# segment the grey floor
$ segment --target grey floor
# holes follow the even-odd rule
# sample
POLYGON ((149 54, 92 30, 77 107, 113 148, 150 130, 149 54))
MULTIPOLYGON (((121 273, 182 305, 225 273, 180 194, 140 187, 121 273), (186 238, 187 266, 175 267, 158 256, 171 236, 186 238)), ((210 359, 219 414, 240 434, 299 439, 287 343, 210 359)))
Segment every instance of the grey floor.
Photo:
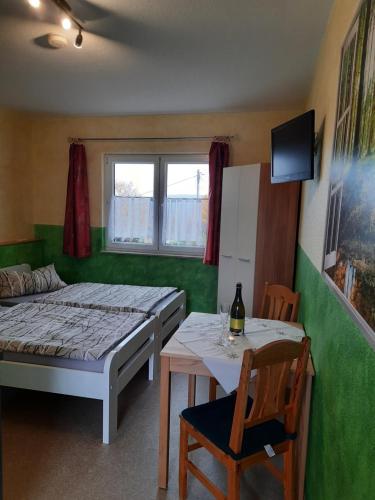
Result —
MULTIPOLYGON (((79 500, 103 499, 114 500, 178 500, 178 413, 186 406, 187 386, 186 376, 174 374, 172 382, 171 433, 169 487, 167 491, 157 489, 159 402, 159 381, 148 382, 146 369, 142 369, 122 393, 119 404, 119 427, 117 440, 110 446, 103 445, 101 441, 102 403, 94 400, 17 390, 4 389, 3 397, 4 500, 58 500, 62 499, 79 500)), ((260 465, 246 472, 242 481, 241 499, 279 500, 283 498, 281 485, 260 465)), ((225 473, 221 465, 203 450, 196 450, 195 461, 220 488, 225 488, 225 473)), ((196 479, 189 478, 189 499, 200 500, 213 498, 196 479)), ((198 378, 197 402, 206 401, 208 391, 206 378, 198 378)))

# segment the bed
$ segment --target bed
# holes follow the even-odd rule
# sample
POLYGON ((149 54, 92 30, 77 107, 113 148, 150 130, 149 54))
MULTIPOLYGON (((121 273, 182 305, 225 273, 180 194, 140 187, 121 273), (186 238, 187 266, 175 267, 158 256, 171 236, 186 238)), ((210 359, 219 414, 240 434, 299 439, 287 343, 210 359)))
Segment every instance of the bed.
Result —
MULTIPOLYGON (((155 353, 157 356, 162 347, 163 342, 185 318, 186 310, 186 295, 184 291, 179 291, 173 287, 153 287, 130 285, 115 285, 96 283, 76 283, 53 292, 0 299, 0 305, 10 306, 26 302, 38 302, 112 311, 133 312, 142 312, 150 316, 155 316, 156 325, 155 330, 155 353)), ((31 270, 30 266, 23 264, 23 271, 31 270)), ((17 270, 17 265, 10 269, 17 270)))
POLYGON ((159 345, 159 351, 163 341, 185 317, 186 299, 185 292, 172 287, 154 287, 130 285, 119 285, 95 283, 77 283, 42 296, 34 297, 33 301, 38 302, 58 304, 110 311, 135 312, 142 312, 148 315, 155 315, 157 323, 157 338, 159 345))
POLYGON ((103 442, 108 444, 112 442, 117 432, 117 404, 118 396, 139 369, 148 361, 149 365, 149 379, 153 378, 156 319, 152 316, 147 318, 145 313, 111 312, 51 304, 23 303, 10 308, 0 307, 0 375, 1 385, 5 386, 98 399, 103 401, 103 442))

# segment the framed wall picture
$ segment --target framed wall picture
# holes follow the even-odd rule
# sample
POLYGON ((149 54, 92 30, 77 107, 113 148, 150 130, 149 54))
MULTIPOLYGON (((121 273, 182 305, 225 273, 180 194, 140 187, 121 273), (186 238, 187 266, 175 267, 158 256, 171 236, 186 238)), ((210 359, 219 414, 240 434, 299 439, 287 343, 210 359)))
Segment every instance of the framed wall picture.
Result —
POLYGON ((364 0, 345 40, 342 50, 334 145, 330 179, 323 272, 328 282, 343 301, 353 316, 359 323, 371 343, 375 346, 375 0, 364 0))

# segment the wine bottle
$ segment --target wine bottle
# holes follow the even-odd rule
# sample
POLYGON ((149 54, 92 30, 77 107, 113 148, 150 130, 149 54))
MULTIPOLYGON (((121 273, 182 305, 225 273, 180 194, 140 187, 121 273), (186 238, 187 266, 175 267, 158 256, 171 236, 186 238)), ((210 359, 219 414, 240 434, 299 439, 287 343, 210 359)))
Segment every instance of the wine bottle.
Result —
POLYGON ((235 335, 239 335, 244 333, 245 315, 245 308, 242 299, 242 284, 237 282, 236 287, 236 294, 231 308, 230 317, 230 331, 235 335))

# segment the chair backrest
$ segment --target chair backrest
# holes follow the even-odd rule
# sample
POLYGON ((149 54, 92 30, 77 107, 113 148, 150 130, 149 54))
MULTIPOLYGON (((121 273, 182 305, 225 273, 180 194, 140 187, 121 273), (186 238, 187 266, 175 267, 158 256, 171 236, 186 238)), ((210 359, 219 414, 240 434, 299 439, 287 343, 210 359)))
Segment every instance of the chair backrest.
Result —
POLYGON ((242 447, 243 434, 245 429, 275 418, 284 417, 285 432, 292 434, 297 431, 300 410, 305 381, 305 377, 310 347, 310 338, 305 336, 301 342, 286 340, 272 342, 257 350, 248 349, 244 352, 239 385, 237 394, 229 446, 235 453, 239 453, 242 447), (253 402, 249 415, 247 411, 250 378, 251 370, 257 369, 253 402), (290 378, 292 364, 296 359, 296 365, 291 383, 288 385, 290 378))
POLYGON ((270 284, 266 282, 265 285, 261 308, 260 316, 261 318, 295 322, 297 321, 300 296, 299 292, 293 292, 292 290, 285 286, 277 284, 270 284))

